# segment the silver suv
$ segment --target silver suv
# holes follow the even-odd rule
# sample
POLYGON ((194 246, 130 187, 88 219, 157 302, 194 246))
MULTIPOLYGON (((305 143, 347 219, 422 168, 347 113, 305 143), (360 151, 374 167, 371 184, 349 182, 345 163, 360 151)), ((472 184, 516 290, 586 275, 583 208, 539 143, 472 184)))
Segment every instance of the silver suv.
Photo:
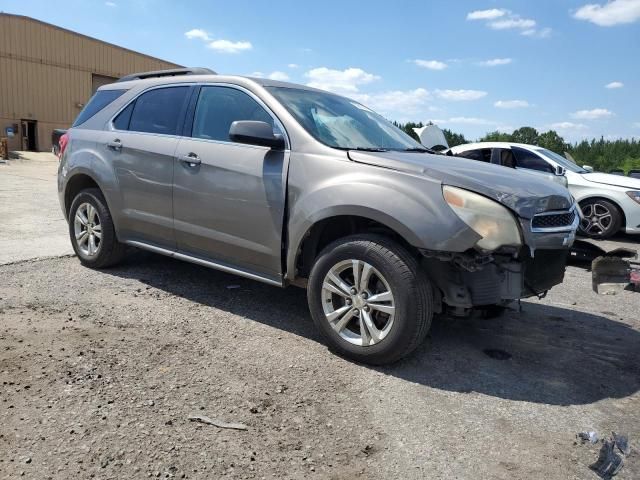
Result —
POLYGON ((479 307, 496 311, 515 300, 544 293, 563 279, 568 248, 572 245, 579 219, 573 199, 566 188, 494 165, 434 154, 361 103, 320 90, 271 80, 219 75, 203 69, 185 69, 132 75, 99 89, 70 129, 59 167, 58 190, 74 250, 82 264, 96 269, 111 266, 123 258, 127 244, 283 287, 290 285, 306 287, 311 316, 332 350, 353 359, 372 364, 390 363, 409 353, 424 339, 435 313, 467 314, 479 307))

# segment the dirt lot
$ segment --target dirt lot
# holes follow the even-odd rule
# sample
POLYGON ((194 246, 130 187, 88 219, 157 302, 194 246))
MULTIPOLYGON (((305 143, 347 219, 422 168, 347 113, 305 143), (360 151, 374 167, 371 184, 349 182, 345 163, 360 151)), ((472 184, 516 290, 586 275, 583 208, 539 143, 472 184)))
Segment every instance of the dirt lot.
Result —
MULTIPOLYGON (((144 252, 133 252, 122 266, 100 272, 87 270, 70 256, 30 260, 27 253, 0 268, 0 478, 156 478, 438 478, 597 479, 588 467, 597 457, 599 446, 576 443, 576 432, 592 428, 605 436, 613 430, 629 435, 634 449, 617 479, 640 478, 640 317, 640 293, 627 292, 611 298, 591 293, 590 273, 571 266, 564 284, 552 290, 546 299, 523 302, 522 313, 512 312, 498 320, 437 320, 427 340, 412 357, 391 367, 369 368, 334 356, 320 342, 307 311, 304 291, 294 288, 283 290, 144 252), (248 431, 228 430, 188 421, 192 414, 247 424, 248 431), (485 349, 505 350, 512 357, 501 360, 486 355, 485 349)), ((64 223, 52 229, 56 237, 65 236, 64 223)), ((10 223, 4 208, 0 222, 10 223)))

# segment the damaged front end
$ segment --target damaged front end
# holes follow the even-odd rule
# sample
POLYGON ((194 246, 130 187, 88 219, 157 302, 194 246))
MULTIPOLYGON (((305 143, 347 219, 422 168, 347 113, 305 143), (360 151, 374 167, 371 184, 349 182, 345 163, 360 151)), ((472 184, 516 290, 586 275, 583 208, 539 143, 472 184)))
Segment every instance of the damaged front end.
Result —
POLYGON ((574 241, 579 222, 579 214, 575 204, 566 209, 544 211, 533 214, 530 218, 522 218, 501 204, 480 195, 456 187, 442 186, 445 199, 458 216, 482 237, 473 248, 463 253, 422 250, 422 263, 436 287, 436 308, 439 313, 444 311, 462 316, 470 313, 475 307, 505 306, 520 299, 535 296, 542 298, 550 288, 562 282, 570 248, 574 241))

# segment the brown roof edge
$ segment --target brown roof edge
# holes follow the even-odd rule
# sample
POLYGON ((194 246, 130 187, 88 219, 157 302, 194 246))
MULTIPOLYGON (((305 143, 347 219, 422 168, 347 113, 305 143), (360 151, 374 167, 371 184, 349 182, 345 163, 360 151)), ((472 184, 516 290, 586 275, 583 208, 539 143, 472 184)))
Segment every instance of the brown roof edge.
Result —
POLYGON ((4 16, 23 19, 42 24, 68 33, 104 44, 138 55, 157 61, 163 62, 180 68, 184 68, 184 66, 171 62, 124 47, 108 42, 71 30, 31 17, 25 15, 13 14, 0 11, 0 16, 4 16))

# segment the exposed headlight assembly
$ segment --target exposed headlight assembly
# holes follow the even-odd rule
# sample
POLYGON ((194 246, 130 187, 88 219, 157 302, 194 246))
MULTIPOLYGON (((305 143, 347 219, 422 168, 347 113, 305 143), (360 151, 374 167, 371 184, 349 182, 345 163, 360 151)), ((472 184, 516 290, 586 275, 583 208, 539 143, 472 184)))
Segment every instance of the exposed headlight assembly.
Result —
POLYGON ((508 209, 497 202, 475 193, 460 188, 444 185, 443 190, 444 199, 457 215, 463 221, 478 234, 483 237, 475 245, 484 250, 491 251, 503 246, 519 246, 523 244, 517 222, 513 215, 508 209))
POLYGON ((631 199, 640 204, 640 191, 627 191, 626 193, 631 199))

